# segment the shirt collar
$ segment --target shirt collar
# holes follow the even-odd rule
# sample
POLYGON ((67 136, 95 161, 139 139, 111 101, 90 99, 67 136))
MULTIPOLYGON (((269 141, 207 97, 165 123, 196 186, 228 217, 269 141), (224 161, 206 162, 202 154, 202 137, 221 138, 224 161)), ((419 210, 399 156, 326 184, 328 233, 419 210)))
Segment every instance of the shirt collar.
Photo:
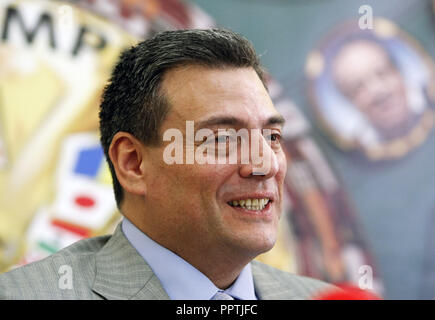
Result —
MULTIPOLYGON (((132 245, 149 265, 161 283, 170 298, 174 300, 209 300, 219 289, 202 273, 179 256, 159 244, 150 238, 125 217, 122 222, 122 229, 126 237, 132 245)), ((232 286, 224 291, 237 299, 244 300, 256 300, 252 273, 250 263, 242 271, 232 286)))

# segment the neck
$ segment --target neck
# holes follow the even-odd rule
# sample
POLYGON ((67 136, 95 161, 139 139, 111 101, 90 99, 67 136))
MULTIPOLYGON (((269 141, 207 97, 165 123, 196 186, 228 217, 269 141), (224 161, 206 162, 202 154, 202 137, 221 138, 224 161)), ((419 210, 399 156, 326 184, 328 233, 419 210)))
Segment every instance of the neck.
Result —
POLYGON ((173 250, 173 251, 206 276, 220 289, 224 290, 231 286, 246 266, 252 259, 250 258, 241 259, 240 254, 238 260, 233 258, 238 256, 222 252, 210 252, 213 250, 207 249, 209 250, 204 250, 192 252, 173 250))
POLYGON ((176 254, 202 273, 217 287, 223 290, 231 286, 240 274, 244 267, 255 258, 256 255, 247 254, 246 250, 237 250, 232 246, 219 243, 210 243, 206 241, 200 241, 192 236, 186 236, 180 237, 168 232, 157 233, 155 229, 145 227, 149 224, 143 223, 135 217, 125 215, 135 226, 155 242, 176 254))
POLYGON ((205 241, 200 241, 186 237, 180 238, 184 241, 174 241, 175 237, 169 239, 163 236, 161 237, 143 231, 155 241, 166 248, 170 250, 182 258, 210 279, 218 288, 223 290, 231 286, 240 274, 243 269, 255 256, 251 256, 243 254, 243 250, 237 250, 237 252, 232 248, 219 243, 208 243, 205 241))
MULTIPOLYGON (((237 247, 235 244, 204 237, 199 240, 196 236, 198 233, 191 232, 191 229, 183 230, 174 226, 165 228, 161 221, 154 221, 155 215, 147 215, 146 211, 138 212, 137 206, 131 207, 124 205, 121 209, 122 213, 140 230, 157 243, 176 254, 202 273, 220 289, 225 289, 232 285, 246 265, 252 261, 259 253, 243 247, 237 247), (151 227, 158 225, 159 228, 151 227)), ((209 234, 209 230, 204 230, 203 234, 209 234)), ((203 226, 196 226, 200 228, 203 226)))

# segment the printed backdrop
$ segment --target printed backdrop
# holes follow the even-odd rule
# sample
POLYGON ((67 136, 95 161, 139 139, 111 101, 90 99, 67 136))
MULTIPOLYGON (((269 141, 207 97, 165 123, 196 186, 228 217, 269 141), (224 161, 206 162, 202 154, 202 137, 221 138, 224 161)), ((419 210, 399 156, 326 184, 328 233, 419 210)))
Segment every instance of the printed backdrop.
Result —
MULTIPOLYGON (((345 209, 356 230, 352 234, 359 234, 364 238, 373 259, 374 269, 384 288, 384 297, 394 299, 435 299, 435 266, 434 262, 435 154, 433 68, 435 53, 434 5, 432 0, 276 0, 272 1, 252 0, 190 0, 213 15, 218 23, 241 33, 252 40, 265 65, 304 116, 311 128, 309 135, 333 169, 345 196, 342 202, 327 199, 338 225, 343 221, 339 213, 348 203, 354 214, 345 209)), ((293 233, 299 239, 316 239, 307 230, 297 233, 305 224, 292 224, 293 233)), ((301 218, 307 219, 313 216, 303 211, 301 218)), ((345 232, 336 234, 346 234, 351 227, 345 222, 345 232)), ((319 266, 310 259, 310 266, 319 266)))
MULTIPOLYGON (((242 16, 243 2, 194 2, 209 10, 207 14, 192 2, 173 0, 77 0, 73 1, 43 0, 4 0, 0 5, 0 271, 40 259, 82 238, 112 232, 121 217, 116 210, 110 176, 98 138, 98 107, 101 91, 120 52, 131 45, 160 31, 181 28, 202 28, 225 24, 219 13, 231 6, 242 16)), ((423 117, 424 111, 431 110, 431 51, 402 29, 393 18, 385 19, 383 33, 355 31, 356 36, 375 40, 377 53, 391 58, 394 63, 385 58, 384 72, 399 89, 379 95, 376 90, 371 92, 373 100, 360 102, 356 91, 344 91, 348 87, 333 86, 335 60, 329 55, 328 44, 335 48, 351 40, 342 38, 343 23, 351 19, 356 26, 358 5, 348 17, 338 17, 320 32, 310 35, 311 42, 300 62, 299 80, 307 85, 301 89, 277 72, 280 80, 271 72, 269 89, 276 106, 289 121, 285 131, 285 148, 288 158, 288 171, 285 183, 286 196, 278 243, 273 250, 257 258, 279 268, 336 283, 349 282, 363 286, 387 297, 406 297, 406 286, 398 295, 389 283, 400 279, 391 257, 400 249, 405 257, 412 248, 407 245, 407 234, 389 239, 389 220, 406 231, 406 222, 398 224, 394 212, 406 212, 417 217, 425 212, 430 190, 422 190, 423 202, 416 202, 400 190, 384 192, 402 182, 415 189, 422 187, 419 178, 411 174, 419 165, 418 161, 405 162, 431 145, 431 116, 423 117), (364 121, 350 123, 349 118, 330 109, 343 101, 368 110, 378 103, 388 110, 386 118, 409 119, 394 109, 400 99, 390 101, 385 97, 396 92, 398 97, 412 97, 416 116, 404 133, 394 127, 397 140, 409 135, 417 142, 400 154, 402 144, 393 144, 392 150, 399 148, 399 155, 391 163, 368 157, 362 145, 354 143, 352 151, 340 142, 345 140, 325 129, 325 121, 343 127, 355 137, 360 137, 368 131, 356 123, 369 123, 371 118, 360 116, 364 121), (381 230, 386 238, 397 246, 392 253, 373 234, 373 230, 381 230), (424 133, 411 131, 421 122, 424 133), (384 280, 391 267, 395 276, 384 280), (405 95, 402 87, 414 93, 405 95), (376 213, 380 219, 367 219, 376 213), (419 75, 411 70, 425 70, 419 75), (331 95, 332 89, 341 94, 331 95)), ((423 271, 433 279, 433 259, 427 258, 420 265, 404 268, 412 274, 423 271)), ((427 299, 435 296, 422 280, 421 290, 427 299)), ((430 255, 433 237, 425 237, 425 252, 430 255)), ((280 69, 291 71, 282 56, 274 62, 283 65, 280 69)), ((302 10, 300 6, 285 6, 290 13, 302 10)), ((357 90, 371 90, 369 85, 361 81, 357 90)), ((425 228, 430 232, 434 228, 433 217, 425 228)), ((344 84, 356 82, 345 73, 344 84)), ((281 43, 276 41, 269 50, 279 50, 281 43)), ((260 35, 252 37, 245 33, 255 44, 260 35)), ((421 168, 427 168, 427 162, 421 162, 421 168)), ((369 78, 363 72, 362 81, 369 78)), ((401 113, 407 110, 404 103, 401 113)))

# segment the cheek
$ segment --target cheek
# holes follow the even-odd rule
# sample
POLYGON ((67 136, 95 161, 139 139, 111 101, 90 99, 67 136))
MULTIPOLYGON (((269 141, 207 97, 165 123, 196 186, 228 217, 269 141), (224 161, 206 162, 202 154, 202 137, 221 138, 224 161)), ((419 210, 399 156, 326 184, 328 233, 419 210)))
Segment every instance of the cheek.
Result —
POLYGON ((227 166, 217 165, 198 165, 190 174, 190 176, 186 178, 191 180, 191 182, 194 188, 197 190, 200 197, 209 204, 212 202, 216 201, 216 197, 217 198, 222 185, 224 185, 228 178, 231 174, 229 171, 227 166))
POLYGON ((280 199, 280 206, 282 206, 284 180, 287 173, 287 166, 288 160, 285 155, 283 151, 282 153, 283 154, 278 157, 278 162, 279 168, 275 176, 275 180, 278 187, 280 199))
POLYGON ((155 161, 152 167, 147 168, 148 173, 146 178, 147 180, 147 190, 148 200, 157 203, 161 206, 165 207, 169 207, 171 203, 179 203, 179 199, 183 196, 183 190, 188 190, 190 187, 191 179, 186 177, 187 170, 185 169, 186 165, 180 165, 176 164, 170 165, 164 163, 160 161, 155 161))
POLYGON ((200 205, 209 204, 215 197, 217 191, 226 171, 218 166, 214 165, 196 165, 198 164, 188 165, 184 164, 182 165, 162 165, 153 175, 153 182, 150 186, 151 192, 155 193, 159 193, 165 197, 169 197, 180 205, 183 204, 193 209, 200 205))
POLYGON ((355 98, 353 100, 355 105, 362 111, 364 112, 368 112, 370 111, 371 101, 374 97, 374 94, 366 90, 365 90, 356 95, 355 98))
POLYGON ((288 155, 287 157, 285 153, 283 150, 277 155, 278 165, 278 171, 276 175, 276 179, 279 183, 283 183, 285 176, 287 172, 287 163, 291 162, 291 160, 288 155))
POLYGON ((395 95, 400 99, 402 99, 405 103, 406 99, 406 89, 404 84, 398 76, 397 76, 392 79, 393 84, 392 85, 393 89, 392 90, 395 95))

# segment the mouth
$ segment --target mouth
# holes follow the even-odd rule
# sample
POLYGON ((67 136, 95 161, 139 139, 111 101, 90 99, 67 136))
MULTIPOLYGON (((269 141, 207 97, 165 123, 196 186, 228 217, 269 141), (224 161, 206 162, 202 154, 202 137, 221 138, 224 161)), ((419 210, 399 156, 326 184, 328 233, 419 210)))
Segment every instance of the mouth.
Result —
POLYGON ((234 208, 242 209, 250 211, 259 212, 266 210, 271 207, 270 206, 272 202, 273 201, 269 198, 249 198, 245 199, 234 200, 227 202, 227 204, 234 208))

